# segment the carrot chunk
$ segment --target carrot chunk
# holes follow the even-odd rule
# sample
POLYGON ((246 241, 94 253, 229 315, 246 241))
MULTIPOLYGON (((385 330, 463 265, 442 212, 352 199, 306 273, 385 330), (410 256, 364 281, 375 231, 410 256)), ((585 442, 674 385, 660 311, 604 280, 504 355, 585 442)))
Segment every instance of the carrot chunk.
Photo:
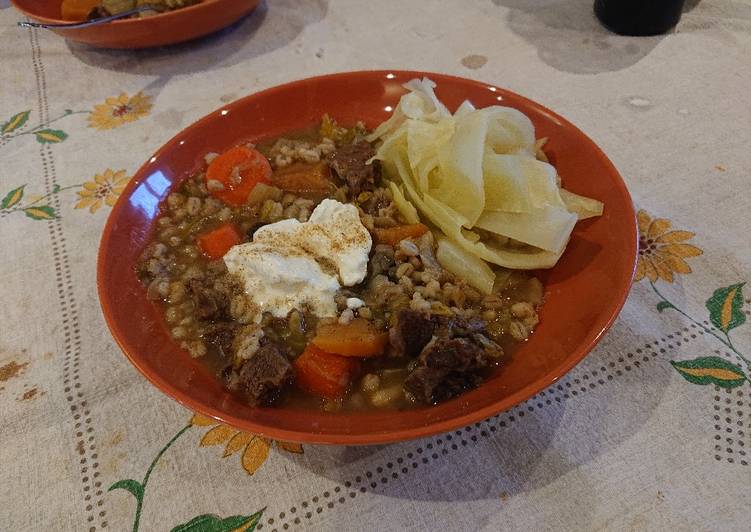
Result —
POLYGON ((296 374, 296 381, 298 386, 309 393, 331 399, 335 399, 342 396, 350 386, 353 379, 359 368, 359 361, 354 359, 340 356, 323 351, 313 344, 308 344, 305 350, 293 363, 296 374))
POLYGON ((402 225, 388 228, 377 228, 374 230, 374 234, 378 243, 394 246, 398 244, 402 240, 409 238, 416 238, 424 234, 429 230, 427 226, 418 222, 417 224, 402 225))
POLYGON ((206 256, 213 260, 222 258, 231 247, 238 244, 242 241, 241 237, 235 226, 231 223, 227 223, 217 228, 198 236, 198 245, 206 256))
POLYGON ((260 182, 270 184, 270 178, 272 171, 270 164, 264 155, 258 151, 247 146, 237 146, 226 151, 218 156, 209 164, 206 174, 206 187, 212 195, 228 204, 237 206, 244 204, 256 184, 260 182))
POLYGON ((297 162, 283 168, 277 169, 272 176, 272 181, 275 186, 285 191, 310 199, 320 199, 328 195, 334 191, 335 187, 332 181, 329 168, 327 164, 323 162, 313 163, 303 163, 297 162))
POLYGON ((97 7, 101 4, 101 0, 63 0, 61 7, 61 14, 63 19, 69 21, 85 21, 93 9, 97 7))
POLYGON ((388 333, 378 331, 366 319, 358 318, 346 324, 335 323, 319 325, 312 343, 327 352, 350 357, 370 357, 382 354, 388 342, 388 333))

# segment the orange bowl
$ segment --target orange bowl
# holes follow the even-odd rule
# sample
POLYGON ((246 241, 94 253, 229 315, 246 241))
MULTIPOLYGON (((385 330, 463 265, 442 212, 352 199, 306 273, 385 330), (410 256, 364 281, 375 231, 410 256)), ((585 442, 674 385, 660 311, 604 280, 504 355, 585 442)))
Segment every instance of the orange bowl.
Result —
MULTIPOLYGON (((254 10, 261 0, 204 0, 198 4, 148 17, 119 20, 105 24, 76 29, 64 29, 51 30, 65 38, 98 47, 135 49, 173 44, 190 40, 215 32, 233 23, 254 10)), ((59 24, 72 22, 61 19, 61 0, 11 0, 15 7, 29 18, 35 21, 48 24, 59 24)))
POLYGON ((103 312, 114 337, 131 362, 158 388, 188 408, 243 430, 289 441, 334 444, 375 444, 420 437, 443 432, 478 421, 515 406, 555 382, 592 350, 624 305, 632 280, 637 253, 637 230, 631 198, 619 174, 599 148, 571 123, 539 104, 493 85, 439 74, 402 71, 365 71, 330 75, 297 81, 253 94, 212 113, 181 132, 154 154, 131 180, 112 211, 102 237, 99 254, 97 283, 103 312), (530 117, 537 129, 537 137, 550 137, 545 149, 567 189, 604 201, 604 216, 578 223, 565 253, 555 268, 539 273, 545 285, 545 301, 540 312, 541 322, 533 335, 479 388, 439 405, 404 411, 331 413, 284 408, 253 408, 224 390, 215 375, 177 346, 170 337, 160 308, 149 302, 135 272, 136 263, 151 234, 163 199, 200 165, 205 152, 220 152, 241 140, 256 141, 313 125, 326 112, 345 125, 362 120, 371 128, 387 118, 405 90, 400 85, 417 76, 427 76, 437 82, 437 95, 451 110, 468 98, 478 107, 501 104, 517 108, 530 117))

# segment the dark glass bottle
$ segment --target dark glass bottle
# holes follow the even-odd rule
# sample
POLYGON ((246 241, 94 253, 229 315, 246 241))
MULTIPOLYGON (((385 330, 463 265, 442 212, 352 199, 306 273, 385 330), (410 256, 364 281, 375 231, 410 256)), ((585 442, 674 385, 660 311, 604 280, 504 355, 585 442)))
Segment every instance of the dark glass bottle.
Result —
POLYGON ((680 19, 685 0, 595 0, 594 5, 595 14, 603 25, 610 30, 621 35, 644 36, 662 34, 674 27, 680 19))

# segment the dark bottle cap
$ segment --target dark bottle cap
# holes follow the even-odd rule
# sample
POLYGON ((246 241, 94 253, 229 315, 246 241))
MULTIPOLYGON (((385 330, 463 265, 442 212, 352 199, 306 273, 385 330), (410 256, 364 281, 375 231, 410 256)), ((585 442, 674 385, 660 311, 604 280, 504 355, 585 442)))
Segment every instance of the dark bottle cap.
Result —
POLYGON ((640 36, 657 35, 667 32, 675 26, 680 19, 685 0, 594 0, 594 12, 602 24, 609 30, 621 35, 640 36))

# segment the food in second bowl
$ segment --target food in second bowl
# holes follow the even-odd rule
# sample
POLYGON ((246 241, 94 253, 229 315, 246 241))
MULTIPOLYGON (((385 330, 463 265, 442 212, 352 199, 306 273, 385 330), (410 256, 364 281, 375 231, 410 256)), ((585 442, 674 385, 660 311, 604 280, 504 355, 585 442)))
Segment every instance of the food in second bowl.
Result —
POLYGON ((526 270, 552 266, 551 255, 559 257, 578 214, 598 210, 597 202, 573 195, 563 198, 553 167, 537 160, 544 157, 533 137, 513 137, 524 117, 497 109, 475 110, 466 103, 452 116, 435 97, 429 80, 413 81, 392 118, 370 134, 361 124, 345 130, 326 116, 316 130, 294 133, 256 145, 241 144, 220 154, 207 154, 205 166, 169 195, 159 214, 156 232, 137 269, 150 298, 161 301, 172 337, 215 371, 228 388, 254 405, 275 403, 330 411, 396 408, 435 404, 478 386, 517 344, 528 338, 539 321, 537 310, 543 299, 543 284, 526 270), (478 179, 466 165, 477 150, 479 144, 481 192, 447 180, 478 179), (492 167, 495 155, 510 155, 509 170, 492 167), (496 213, 513 221, 493 224, 480 221, 496 213), (492 186, 505 190, 502 201, 495 197, 492 186), (466 204, 453 196, 472 195, 466 204), (451 195, 441 192, 445 186, 455 187, 451 195), (568 214, 566 225, 554 222, 568 214), (470 222, 470 209, 480 213, 470 222))
POLYGON ((63 20, 80 21, 115 15, 143 6, 153 7, 153 11, 145 11, 136 15, 143 17, 200 3, 201 0, 63 0, 61 7, 61 12, 63 20))

